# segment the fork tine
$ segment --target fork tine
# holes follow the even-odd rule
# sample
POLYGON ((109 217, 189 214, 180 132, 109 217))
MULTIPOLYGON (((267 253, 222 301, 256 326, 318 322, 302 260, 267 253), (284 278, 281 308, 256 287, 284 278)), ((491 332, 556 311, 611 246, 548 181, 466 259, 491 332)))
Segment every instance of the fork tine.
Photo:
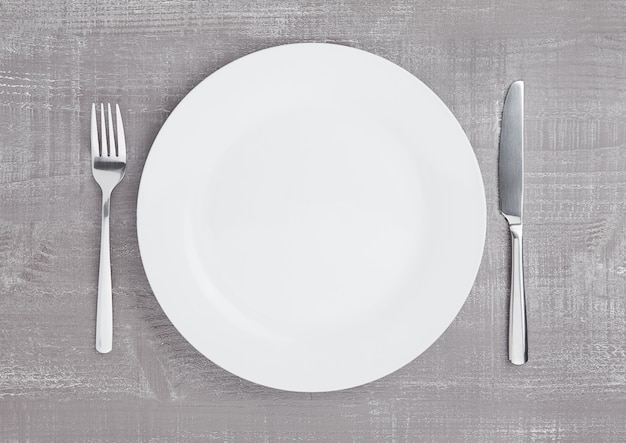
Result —
POLYGON ((117 135, 118 155, 122 161, 126 161, 126 147, 124 130, 122 120, 120 109, 116 103, 116 117, 117 135))
POLYGON ((102 156, 109 156, 109 151, 107 143, 106 124, 105 119, 104 106, 102 102, 101 104, 100 114, 101 118, 101 136, 102 156))
POLYGON ((92 103, 91 118, 91 150, 93 158, 100 156, 100 152, 98 137, 98 131, 96 115, 96 110, 95 103, 92 103))
POLYGON ((114 127, 113 126, 113 120, 112 116, 110 102, 107 107, 108 113, 108 120, 109 148, 110 156, 115 157, 117 156, 114 127))

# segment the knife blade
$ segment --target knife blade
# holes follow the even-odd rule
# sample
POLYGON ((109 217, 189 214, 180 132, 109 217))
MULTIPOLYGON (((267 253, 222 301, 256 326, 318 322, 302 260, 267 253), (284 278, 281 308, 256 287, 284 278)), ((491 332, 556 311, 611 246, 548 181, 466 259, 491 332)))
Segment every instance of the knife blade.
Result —
POLYGON ((502 122, 499 157, 499 171, 500 203, 501 211, 510 223, 522 223, 523 199, 523 187, 524 183, 523 175, 524 121, 524 84, 521 80, 511 85, 505 99, 502 122))
POLYGON ((523 155, 524 151, 524 81, 516 81, 510 87, 505 99, 502 117, 502 125, 499 152, 499 180, 500 210, 508 223, 511 235, 511 285, 509 319, 509 360, 516 365, 522 365, 528 361, 528 352, 527 326, 524 283, 522 239, 523 235, 523 195, 524 181, 523 177, 524 169, 523 155))

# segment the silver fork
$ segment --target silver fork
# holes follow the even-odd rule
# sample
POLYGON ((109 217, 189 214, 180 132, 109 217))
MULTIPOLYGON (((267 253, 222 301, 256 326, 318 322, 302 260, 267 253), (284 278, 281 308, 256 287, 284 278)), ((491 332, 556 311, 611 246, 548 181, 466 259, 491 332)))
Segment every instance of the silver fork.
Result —
POLYGON ((110 199, 113 190, 124 176, 126 165, 126 147, 123 126, 119 106, 115 104, 116 110, 116 116, 117 138, 115 132, 110 104, 108 104, 108 144, 106 131, 104 104, 100 105, 101 135, 101 145, 99 142, 95 103, 91 111, 91 136, 92 172, 95 180, 99 185, 102 191, 102 214, 100 259, 98 289, 96 331, 96 350, 102 353, 109 353, 112 348, 113 324, 112 299, 112 288, 110 254, 109 218, 110 212, 110 199))

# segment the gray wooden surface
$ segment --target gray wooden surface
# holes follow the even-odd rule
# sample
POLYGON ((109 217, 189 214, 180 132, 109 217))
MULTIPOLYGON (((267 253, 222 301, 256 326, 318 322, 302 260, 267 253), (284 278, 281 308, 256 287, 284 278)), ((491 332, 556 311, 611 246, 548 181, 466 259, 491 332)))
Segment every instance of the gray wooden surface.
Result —
POLYGON ((318 441, 626 441, 626 4, 620 1, 370 0, 214 0, 205 2, 132 0, 89 1, 1 0, 0 9, 0 441, 227 441, 231 442, 318 441), (141 171, 154 137, 171 110, 193 86, 224 64, 260 48, 299 41, 329 41, 362 48, 392 60, 418 76, 449 105, 468 134, 482 168, 488 204, 488 235, 482 266, 471 295, 457 319, 438 342, 414 362, 382 380, 347 391, 310 395, 269 390, 241 380, 204 359, 176 331, 157 304, 143 272, 136 240, 135 206, 141 171), (506 328, 509 252, 507 228, 497 209, 497 153, 500 111, 507 85, 516 78, 526 80, 527 138, 526 169, 526 251, 530 360, 524 368, 509 365, 506 356, 506 328), (93 348, 99 235, 99 191, 91 175, 88 142, 89 104, 99 100, 119 102, 123 106, 130 156, 126 178, 114 193, 112 234, 115 298, 115 346, 111 355, 98 355, 93 348))

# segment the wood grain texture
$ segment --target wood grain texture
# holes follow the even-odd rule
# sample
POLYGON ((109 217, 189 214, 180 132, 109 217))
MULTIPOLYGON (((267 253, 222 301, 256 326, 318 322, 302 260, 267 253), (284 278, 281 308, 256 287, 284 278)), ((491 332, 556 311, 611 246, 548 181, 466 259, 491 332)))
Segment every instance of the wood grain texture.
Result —
POLYGON ((1 0, 0 9, 0 442, 196 441, 263 442, 290 441, 626 441, 626 2, 605 0, 428 1, 424 0, 259 0, 165 1, 131 0, 89 1, 1 0), (329 41, 354 46, 388 58, 418 76, 450 106, 471 139, 483 173, 488 204, 488 235, 482 266, 469 299, 449 330, 421 357, 383 380, 350 390, 323 394, 298 394, 266 389, 241 380, 204 359, 177 333, 156 302, 144 275, 137 245, 135 215, 137 191, 143 164, 156 133, 173 108, 193 86, 224 64, 259 48, 299 41, 329 41), (508 231, 497 207, 497 152, 501 106, 509 82, 526 80, 526 270, 531 361, 524 367, 511 367, 506 357, 509 249, 508 231), (112 353, 103 357, 93 350, 99 237, 99 191, 91 175, 88 142, 89 105, 99 100, 119 102, 124 110, 129 156, 127 176, 113 194, 111 231, 114 272, 115 345, 112 353))

